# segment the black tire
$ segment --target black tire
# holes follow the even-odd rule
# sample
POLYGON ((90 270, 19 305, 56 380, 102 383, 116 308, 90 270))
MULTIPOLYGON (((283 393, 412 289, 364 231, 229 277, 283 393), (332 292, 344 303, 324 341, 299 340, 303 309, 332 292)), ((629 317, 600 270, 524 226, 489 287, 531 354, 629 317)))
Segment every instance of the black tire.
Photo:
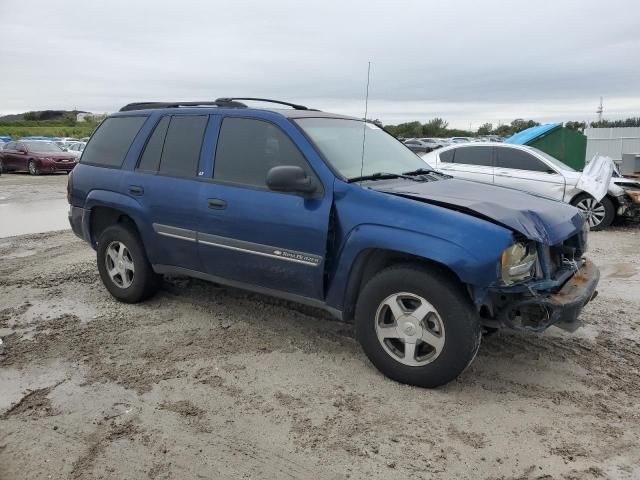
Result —
POLYGON ((433 388, 447 383, 458 377, 473 360, 478 351, 481 340, 481 331, 478 316, 469 297, 461 284, 445 272, 420 266, 406 265, 399 265, 385 269, 372 278, 363 288, 358 298, 355 317, 357 338, 370 361, 385 375, 399 382, 420 387, 433 388), (383 344, 378 338, 376 327, 378 320, 377 314, 383 302, 391 296, 401 292, 405 292, 422 298, 434 307, 443 326, 443 345, 438 355, 430 363, 414 366, 405 365, 388 353, 383 344))
POLYGON ((3 161, 4 160, 0 159, 0 176, 3 173, 5 173, 4 168, 3 161))
POLYGON ((30 174, 36 176, 40 174, 40 172, 37 165, 33 160, 29 160, 28 165, 28 170, 30 174))
POLYGON ((103 283, 107 289, 116 299, 125 303, 138 303, 152 296, 160 286, 162 277, 154 272, 146 256, 142 242, 135 229, 123 223, 119 223, 108 227, 102 232, 98 240, 97 251, 97 263, 100 276, 103 283), (130 285, 126 286, 119 285, 112 279, 107 270, 107 248, 119 242, 124 245, 128 252, 128 256, 133 263, 134 268, 130 285))
POLYGON ((576 196, 571 202, 572 205, 577 207, 583 212, 587 214, 587 220, 590 226, 590 230, 595 231, 603 230, 611 225, 615 218, 616 214, 616 208, 612 200, 608 197, 603 197, 600 202, 598 202, 588 194, 583 193, 576 196), (604 210, 604 215, 600 221, 597 212, 601 211, 604 210), (595 216, 589 210, 594 210, 595 216))

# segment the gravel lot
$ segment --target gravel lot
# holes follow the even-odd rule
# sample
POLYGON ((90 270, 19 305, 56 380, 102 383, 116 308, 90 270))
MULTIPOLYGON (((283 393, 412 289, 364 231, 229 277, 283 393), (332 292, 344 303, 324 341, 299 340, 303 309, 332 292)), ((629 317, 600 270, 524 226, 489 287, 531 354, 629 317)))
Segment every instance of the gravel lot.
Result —
MULTIPOLYGON (((432 391, 397 384, 377 373, 360 350, 350 326, 332 320, 316 310, 191 279, 169 278, 158 295, 142 305, 124 305, 113 300, 99 282, 93 250, 67 231, 0 239, 0 336, 5 337, 5 354, 0 356, 0 479, 176 478, 381 479, 389 478, 550 479, 640 478, 640 228, 629 226, 591 234, 590 256, 601 268, 600 296, 584 310, 585 327, 571 335, 553 328, 541 335, 502 332, 484 339, 476 361, 456 382, 432 391)), ((19 185, 40 181, 34 192, 54 191, 67 177, 34 178, 2 175, 0 185, 17 197, 28 196, 19 185)))

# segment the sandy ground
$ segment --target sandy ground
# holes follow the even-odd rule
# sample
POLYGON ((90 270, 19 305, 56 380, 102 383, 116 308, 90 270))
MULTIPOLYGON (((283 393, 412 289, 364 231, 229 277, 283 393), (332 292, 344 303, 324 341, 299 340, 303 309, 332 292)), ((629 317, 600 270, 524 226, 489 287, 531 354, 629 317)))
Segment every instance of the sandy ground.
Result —
POLYGON ((0 333, 7 347, 0 357, 0 480, 120 478, 181 479, 193 478, 316 479, 458 478, 467 479, 640 479, 640 228, 622 227, 591 235, 590 255, 603 271, 599 297, 584 310, 585 327, 570 335, 554 328, 541 335, 502 332, 484 339, 477 359, 457 381, 433 391, 400 385, 378 374, 361 351, 350 326, 330 320, 324 312, 187 278, 169 278, 156 298, 137 306, 115 302, 100 283, 92 250, 67 231, 0 239, 0 333))

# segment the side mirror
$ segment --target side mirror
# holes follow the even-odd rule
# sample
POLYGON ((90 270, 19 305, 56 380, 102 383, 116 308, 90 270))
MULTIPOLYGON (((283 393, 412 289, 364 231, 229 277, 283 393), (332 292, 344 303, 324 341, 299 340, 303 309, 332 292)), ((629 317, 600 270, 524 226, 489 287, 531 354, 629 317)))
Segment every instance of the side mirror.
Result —
POLYGON ((269 189, 275 191, 308 194, 313 194, 316 190, 316 186, 311 178, 305 172, 300 166, 276 166, 269 170, 266 177, 266 184, 269 189))

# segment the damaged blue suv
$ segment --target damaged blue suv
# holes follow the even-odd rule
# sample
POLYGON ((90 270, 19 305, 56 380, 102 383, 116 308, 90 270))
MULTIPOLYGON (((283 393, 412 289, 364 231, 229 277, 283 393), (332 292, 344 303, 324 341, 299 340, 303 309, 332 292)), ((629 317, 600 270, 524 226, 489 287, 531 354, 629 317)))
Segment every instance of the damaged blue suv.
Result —
POLYGON ((455 179, 425 168, 425 163, 396 139, 374 124, 285 102, 248 98, 224 98, 211 102, 143 103, 129 104, 103 121, 88 143, 68 183, 69 219, 74 232, 96 249, 99 274, 109 293, 122 302, 139 302, 154 294, 164 274, 185 275, 288 299, 325 309, 341 320, 355 323, 357 337, 370 361, 389 378, 413 385, 432 387, 454 380, 471 362, 479 349, 482 331, 502 328, 541 331, 553 325, 572 331, 579 326, 578 315, 595 294, 600 272, 585 258, 588 226, 576 207, 517 191, 455 179), (278 108, 248 108, 247 100, 267 101, 278 108))

